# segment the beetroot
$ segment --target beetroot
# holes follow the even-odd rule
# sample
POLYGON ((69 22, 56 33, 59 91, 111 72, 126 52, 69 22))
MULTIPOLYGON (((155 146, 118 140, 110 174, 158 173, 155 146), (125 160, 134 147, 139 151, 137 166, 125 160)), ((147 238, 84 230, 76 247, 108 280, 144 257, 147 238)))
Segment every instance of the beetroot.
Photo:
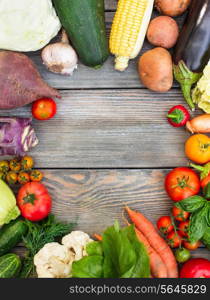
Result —
POLYGON ((0 51, 0 109, 7 109, 19 107, 23 106, 43 97, 52 98, 56 97, 60 98, 59 92, 51 87, 46 83, 44 82, 34 64, 26 55, 20 53, 8 51, 0 51))

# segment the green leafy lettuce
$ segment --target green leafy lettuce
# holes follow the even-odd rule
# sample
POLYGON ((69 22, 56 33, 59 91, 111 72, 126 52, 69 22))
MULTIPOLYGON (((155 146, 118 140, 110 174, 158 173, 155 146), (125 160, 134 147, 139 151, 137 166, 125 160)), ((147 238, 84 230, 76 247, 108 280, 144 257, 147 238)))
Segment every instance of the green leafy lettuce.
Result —
POLYGON ((106 229, 104 233, 102 242, 92 242, 88 244, 86 250, 88 255, 80 260, 73 263, 72 270, 72 276, 76 278, 146 278, 150 277, 150 272, 149 257, 143 244, 137 239, 134 226, 130 226, 120 229, 119 224, 115 222, 115 225, 106 229))

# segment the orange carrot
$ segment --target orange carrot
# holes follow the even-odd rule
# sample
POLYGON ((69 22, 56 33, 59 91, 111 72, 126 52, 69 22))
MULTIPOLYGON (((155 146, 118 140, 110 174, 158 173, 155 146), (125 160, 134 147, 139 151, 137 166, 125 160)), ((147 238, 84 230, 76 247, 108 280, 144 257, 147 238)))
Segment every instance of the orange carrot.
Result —
POLYGON ((92 236, 99 241, 102 241, 102 236, 98 234, 96 234, 96 233, 92 236))
POLYGON ((178 269, 176 260, 171 249, 167 244, 165 241, 159 234, 152 223, 142 214, 138 212, 132 210, 128 207, 126 205, 125 209, 127 212, 130 218, 137 228, 147 239, 150 245, 155 249, 162 259, 162 260, 165 264, 167 269, 167 277, 170 278, 177 278, 178 276, 178 269))
POLYGON ((145 236, 136 228, 135 230, 136 232, 137 238, 138 238, 140 242, 142 242, 147 250, 150 260, 150 265, 151 271, 154 277, 157 278, 167 278, 167 269, 160 256, 151 246, 145 236))

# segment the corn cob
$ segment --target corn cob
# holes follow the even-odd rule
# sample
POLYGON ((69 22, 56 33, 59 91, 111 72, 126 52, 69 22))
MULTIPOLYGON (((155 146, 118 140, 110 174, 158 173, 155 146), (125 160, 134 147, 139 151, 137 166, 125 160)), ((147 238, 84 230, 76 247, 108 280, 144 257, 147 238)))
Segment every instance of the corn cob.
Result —
POLYGON ((115 69, 119 71, 124 71, 128 66, 129 60, 135 58, 139 53, 143 45, 145 39, 146 33, 151 16, 153 8, 154 0, 119 0, 117 10, 113 21, 109 43, 111 53, 115 55, 115 69))

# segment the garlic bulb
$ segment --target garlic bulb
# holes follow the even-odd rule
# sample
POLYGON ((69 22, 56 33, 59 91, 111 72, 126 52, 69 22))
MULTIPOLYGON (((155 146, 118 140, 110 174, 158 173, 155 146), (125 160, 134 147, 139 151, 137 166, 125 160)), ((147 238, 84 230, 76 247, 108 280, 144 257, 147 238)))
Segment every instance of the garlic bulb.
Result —
POLYGON ((41 54, 43 62, 46 66, 51 72, 58 73, 64 75, 72 75, 73 71, 77 68, 78 58, 76 53, 74 49, 70 46, 68 38, 66 33, 63 29, 62 34, 62 36, 61 41, 56 43, 50 44, 43 49, 41 54))

